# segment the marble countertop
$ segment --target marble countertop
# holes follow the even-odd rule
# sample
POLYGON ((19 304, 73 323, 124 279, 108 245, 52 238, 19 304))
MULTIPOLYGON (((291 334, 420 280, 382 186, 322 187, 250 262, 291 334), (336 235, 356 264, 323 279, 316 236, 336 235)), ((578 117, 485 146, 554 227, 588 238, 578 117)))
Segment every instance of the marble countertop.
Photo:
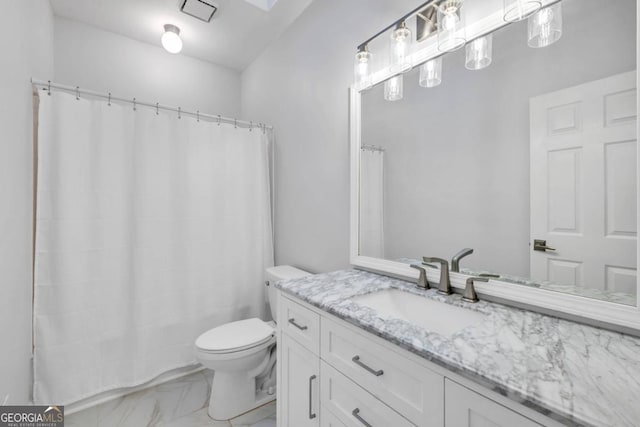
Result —
POLYGON ((435 290, 421 290, 412 283, 358 270, 343 270, 278 282, 275 286, 283 291, 420 356, 492 389, 567 425, 608 426, 640 426, 640 339, 634 337, 499 304, 483 301, 474 304, 462 301, 459 295, 445 296, 437 294, 435 290), (376 311, 353 302, 353 297, 391 288, 398 289, 487 314, 487 321, 468 327, 448 338, 399 319, 382 318, 376 311))

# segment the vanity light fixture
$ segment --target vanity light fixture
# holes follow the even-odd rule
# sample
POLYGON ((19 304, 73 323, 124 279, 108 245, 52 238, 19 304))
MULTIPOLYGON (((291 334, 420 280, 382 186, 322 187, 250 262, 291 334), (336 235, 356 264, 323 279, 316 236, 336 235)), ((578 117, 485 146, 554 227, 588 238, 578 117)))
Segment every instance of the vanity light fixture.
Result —
POLYGON ((182 41, 179 35, 181 30, 176 26, 171 24, 165 24, 164 27, 165 32, 162 36, 161 41, 163 46, 166 51, 170 53, 175 54, 179 53, 182 49, 183 45, 182 41))
POLYGON ((401 21, 391 33, 390 54, 390 62, 391 66, 390 68, 393 73, 397 73, 399 72, 403 73, 411 70, 412 66, 409 60, 409 56, 411 44, 411 31, 406 26, 405 21, 401 21))
POLYGON ((562 7, 560 2, 542 9, 530 17, 528 21, 528 46, 535 48, 539 48, 546 47, 556 42, 561 38, 563 29, 562 20, 562 7))
POLYGON ((439 5, 437 18, 438 28, 438 49, 442 52, 450 52, 458 49, 465 45, 466 41, 466 36, 465 13, 462 0, 445 0, 439 5))
POLYGON ((419 86, 429 88, 435 87, 441 84, 442 80, 442 56, 433 59, 425 62, 420 68, 419 86))
POLYGON ((541 9, 543 3, 539 0, 504 0, 503 18, 507 22, 517 22, 525 19, 541 9))
POLYGON ((492 41, 493 37, 492 33, 476 39, 466 45, 466 54, 465 67, 470 70, 480 70, 489 66, 492 61, 492 41))
POLYGON ((355 57, 355 64, 354 69, 355 79, 356 85, 364 89, 367 89, 371 87, 371 77, 369 72, 370 64, 372 56, 368 49, 368 44, 358 48, 358 51, 355 57))
POLYGON ((403 99, 403 74, 399 74, 385 81, 384 86, 384 99, 388 101, 397 101, 403 99))

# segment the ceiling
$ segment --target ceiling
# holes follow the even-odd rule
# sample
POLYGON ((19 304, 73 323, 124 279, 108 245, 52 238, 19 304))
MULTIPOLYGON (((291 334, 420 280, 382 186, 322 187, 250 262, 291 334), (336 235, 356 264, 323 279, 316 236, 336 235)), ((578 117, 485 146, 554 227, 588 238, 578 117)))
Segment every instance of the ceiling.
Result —
POLYGON ((236 0, 218 0, 210 1, 219 7, 210 23, 206 23, 180 12, 181 0, 50 0, 55 15, 78 21, 137 40, 159 46, 164 24, 169 23, 176 25, 180 28, 184 46, 182 54, 194 57, 241 71, 251 63, 269 44, 280 36, 310 4, 314 0, 278 0, 268 13, 246 1, 236 0))

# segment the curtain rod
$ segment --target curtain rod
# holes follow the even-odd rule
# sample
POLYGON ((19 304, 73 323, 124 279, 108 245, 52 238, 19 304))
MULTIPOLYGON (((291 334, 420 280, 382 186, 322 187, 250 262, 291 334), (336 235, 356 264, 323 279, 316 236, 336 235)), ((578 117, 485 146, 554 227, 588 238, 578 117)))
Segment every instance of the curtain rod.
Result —
POLYGON ((77 99, 82 95, 106 99, 110 102, 112 101, 131 104, 135 107, 138 106, 144 106, 158 110, 168 111, 178 113, 178 116, 185 115, 191 116, 199 119, 208 119, 209 121, 234 125, 235 127, 248 128, 258 128, 264 130, 273 130, 273 126, 267 125, 262 123, 249 121, 209 114, 184 110, 180 107, 175 107, 164 105, 157 103, 151 103, 137 100, 136 98, 129 99, 113 96, 110 92, 106 94, 83 89, 77 86, 76 87, 53 83, 50 81, 43 81, 31 79, 31 83, 35 86, 38 86, 50 93, 52 89, 68 92, 75 94, 77 99))

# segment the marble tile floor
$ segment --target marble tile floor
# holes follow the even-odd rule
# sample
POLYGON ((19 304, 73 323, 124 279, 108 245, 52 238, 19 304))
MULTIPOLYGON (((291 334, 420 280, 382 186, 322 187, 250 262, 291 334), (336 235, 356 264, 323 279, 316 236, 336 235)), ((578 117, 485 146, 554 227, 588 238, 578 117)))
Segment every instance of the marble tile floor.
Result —
POLYGON ((272 402, 227 422, 217 422, 208 417, 207 411, 213 372, 205 370, 116 399, 67 416, 65 418, 65 426, 70 427, 175 427, 276 427, 276 403, 272 402))

